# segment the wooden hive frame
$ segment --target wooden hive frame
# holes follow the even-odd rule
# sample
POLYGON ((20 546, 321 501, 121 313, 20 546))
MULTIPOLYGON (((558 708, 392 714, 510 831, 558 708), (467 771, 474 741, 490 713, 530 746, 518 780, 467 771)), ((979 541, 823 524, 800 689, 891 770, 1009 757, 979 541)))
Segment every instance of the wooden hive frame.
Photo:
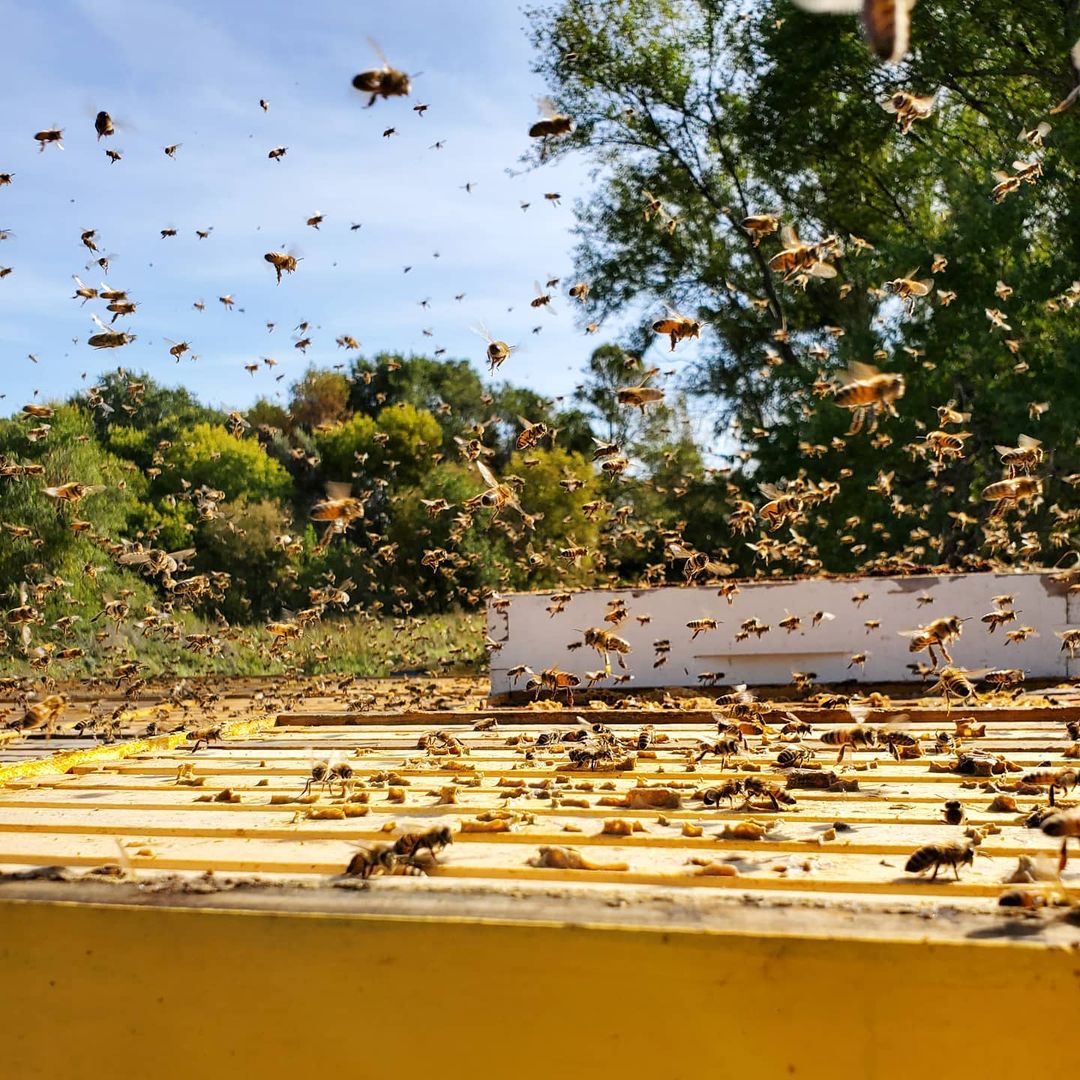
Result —
MULTIPOLYGON (((154 1076, 231 1075, 292 1075, 336 1063, 367 1075, 592 1075, 630 1068, 661 1077, 753 1071, 759 1075, 892 1077, 910 1073, 915 1053, 937 1052, 950 1078, 1031 1065, 1031 1033, 979 1033, 982 1009, 1024 1009, 1052 1039, 1073 1012, 1080 935, 1066 906, 1016 913, 996 906, 1019 856, 1056 859, 1057 843, 1018 822, 1046 796, 1016 794, 1017 813, 991 813, 983 781, 943 771, 943 754, 896 762, 879 750, 859 750, 840 767, 818 736, 849 713, 784 706, 815 726, 803 743, 858 791, 794 791, 798 803, 778 811, 704 806, 694 793, 735 777, 782 781, 776 736, 750 739, 751 751, 724 767, 712 756, 693 766, 691 747, 717 733, 711 713, 662 708, 375 713, 317 708, 226 722, 219 739, 193 753, 182 733, 0 764, 0 994, 21 1004, 6 1055, 13 1076, 99 1076, 104 1060, 152 1061, 154 1076), (649 723, 660 737, 623 772, 569 770, 564 746, 536 747, 537 732, 571 726, 577 714, 631 737, 649 723), (459 830, 426 876, 350 878, 341 874, 355 850, 438 822, 459 830), (902 871, 915 847, 961 837, 964 828, 943 824, 940 808, 948 797, 964 801, 970 827, 998 826, 982 838, 974 865, 932 882, 902 871), (356 777, 348 794, 300 796, 314 761, 336 756, 352 765, 356 777), (572 847, 600 869, 554 869, 533 865, 541 846, 572 847), (680 806, 662 810, 609 805, 642 786, 674 791, 680 806), (430 753, 417 747, 419 736, 436 728, 457 737, 468 754, 430 753), (511 813, 508 832, 473 832, 479 816, 511 813), (729 832, 749 818, 771 826, 760 840, 729 832), (498 720, 498 730, 476 730, 484 718, 498 720)), ((969 744, 1028 768, 1072 761, 1064 722, 1080 710, 1062 705, 986 712, 987 734, 969 744)), ((1059 883, 1027 886, 1055 904, 1080 900, 1080 870, 1069 865, 1059 883)), ((911 703, 905 729, 924 736, 958 717, 911 703)))

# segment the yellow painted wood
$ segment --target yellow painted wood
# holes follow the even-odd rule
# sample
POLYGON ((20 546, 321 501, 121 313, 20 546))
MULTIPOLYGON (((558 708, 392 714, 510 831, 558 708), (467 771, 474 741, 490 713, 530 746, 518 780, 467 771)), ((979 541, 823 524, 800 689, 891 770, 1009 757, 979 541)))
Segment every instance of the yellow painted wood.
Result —
POLYGON ((686 1080, 709 1076, 797 1077, 801 1080, 906 1080, 925 1067, 951 1079, 1032 1074, 1038 1055, 1073 1031, 1080 958, 1074 950, 1041 946, 907 941, 860 937, 829 938, 564 925, 253 912, 0 900, 0 999, 9 1003, 2 1073, 19 1080, 98 1080, 103 1076, 295 1078, 328 1071, 363 1078, 434 1076, 447 1080, 498 1075, 519 1079, 623 1076, 686 1080), (989 1016, 1008 1017, 990 1033, 984 1025, 989 1016))

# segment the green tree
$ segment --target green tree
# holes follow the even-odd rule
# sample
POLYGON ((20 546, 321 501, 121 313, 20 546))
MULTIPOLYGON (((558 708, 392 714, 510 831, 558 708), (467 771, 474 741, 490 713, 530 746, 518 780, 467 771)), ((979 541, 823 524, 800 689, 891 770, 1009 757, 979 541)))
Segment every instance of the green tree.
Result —
MULTIPOLYGON (((1071 4, 1008 5, 988 0, 922 0, 913 11, 913 54, 900 69, 877 65, 857 36, 855 22, 806 15, 784 0, 762 0, 750 7, 713 0, 627 0, 617 3, 567 0, 529 11, 539 71, 551 83, 559 108, 575 118, 575 133, 545 149, 549 158, 584 153, 598 167, 598 189, 577 207, 581 240, 576 261, 605 317, 630 318, 634 348, 654 338, 647 325, 668 303, 704 324, 689 384, 717 403, 717 434, 749 452, 738 481, 759 500, 758 483, 841 478, 840 493, 809 516, 806 529, 829 567, 845 570, 878 551, 894 551, 915 531, 910 554, 961 562, 977 544, 950 513, 981 513, 970 501, 981 485, 1000 476, 994 444, 1012 445, 1025 430, 1054 448, 1054 471, 1074 472, 1080 464, 1074 438, 1080 386, 1072 375, 1080 358, 1080 332, 1068 293, 1080 253, 1076 188, 1080 133, 1067 115, 1055 124, 1043 152, 1017 142, 1076 81, 1067 55, 1080 27, 1071 4), (908 381, 900 417, 846 439, 850 415, 814 392, 854 361, 872 362, 908 381), (778 232, 755 244, 741 222, 752 214, 774 214, 808 242, 836 235, 845 248, 835 279, 783 280, 767 263, 782 247, 778 232), (938 426, 935 407, 951 400, 972 413, 965 456, 936 473, 918 445, 925 431, 938 426), (932 116, 905 136, 880 102, 899 90, 937 96, 932 116), (1044 173, 997 205, 989 198, 994 172, 1021 157, 1040 161, 1044 173), (933 292, 909 314, 884 286, 914 269, 934 281, 933 292), (1032 431, 1029 402, 1051 400, 1051 409, 1032 431), (1011 330, 992 329, 986 309, 1002 309, 1011 330), (896 515, 899 529, 878 525, 896 515)), ((1024 526, 1039 526, 1046 544, 1066 543, 1072 493, 1055 489, 1024 526)))

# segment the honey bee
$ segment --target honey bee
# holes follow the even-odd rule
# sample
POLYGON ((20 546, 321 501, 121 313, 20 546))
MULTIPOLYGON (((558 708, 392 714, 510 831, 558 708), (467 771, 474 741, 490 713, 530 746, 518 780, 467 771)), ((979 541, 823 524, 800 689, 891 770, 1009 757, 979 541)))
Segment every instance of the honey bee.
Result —
POLYGON ((45 495, 60 502, 67 502, 73 506, 86 497, 105 490, 105 485, 88 485, 77 482, 71 482, 53 487, 47 487, 43 490, 45 495))
POLYGON ((982 500, 995 503, 990 515, 992 519, 1004 515, 1011 507, 1019 505, 1020 501, 1042 496, 1042 478, 1030 476, 1017 476, 988 484, 981 493, 982 500))
POLYGON ((947 709, 951 708, 951 701, 954 696, 963 701, 978 698, 975 688, 964 671, 946 665, 938 673, 938 681, 931 689, 931 693, 941 692, 945 696, 947 709))
POLYGON ((544 138, 561 136, 570 133, 573 127, 573 122, 570 116, 557 112, 553 103, 549 98, 539 98, 538 103, 543 119, 532 124, 528 133, 530 138, 544 138))
POLYGON ((538 445, 543 439, 548 438, 553 445, 558 432, 542 421, 532 422, 518 415, 518 420, 522 426, 522 430, 514 443, 519 450, 529 449, 538 445))
POLYGON ((88 339, 88 343, 91 347, 100 349, 105 348, 115 348, 124 346, 135 340, 135 336, 124 332, 108 329, 97 316, 93 314, 92 319, 101 331, 92 335, 88 339))
POLYGON ((955 825, 960 825, 965 821, 966 815, 962 804, 960 800, 947 800, 944 805, 943 812, 943 817, 946 824, 955 825))
POLYGON ((359 91, 370 95, 366 108, 373 106, 377 98, 388 98, 398 96, 408 96, 411 92, 411 81, 409 75, 399 70, 392 68, 376 42, 369 38, 369 43, 382 62, 382 67, 361 72, 352 78, 352 86, 359 91))
POLYGON ((585 645, 593 649, 603 656, 605 661, 605 672, 610 673, 610 653, 615 653, 620 667, 625 669, 626 665, 623 657, 632 651, 629 642, 610 631, 600 628, 593 627, 583 631, 585 645))
POLYGON ((776 232, 779 227, 779 219, 773 215, 752 215, 742 220, 741 227, 750 235, 752 246, 757 247, 764 238, 776 232))
POLYGON ((1069 788, 1075 788, 1080 782, 1080 776, 1074 768, 1063 768, 1059 770, 1042 769, 1034 771, 1023 776, 1021 780, 1024 784, 1041 787, 1047 787, 1049 792, 1049 803, 1051 807, 1055 806, 1055 794, 1057 790, 1064 791, 1069 788))
POLYGON ((444 825, 433 827, 421 833, 409 832, 397 838, 392 847, 394 854, 400 857, 412 858, 424 850, 430 851, 434 856, 439 850, 454 842, 451 827, 444 825))
POLYGON ((51 143, 56 145, 58 149, 63 150, 61 142, 63 135, 63 130, 56 128, 50 128, 41 130, 35 133, 33 137, 39 144, 39 152, 44 152, 45 146, 51 143))
POLYGON ((115 133, 115 127, 112 119, 107 111, 102 110, 98 112, 95 118, 94 125, 98 140, 104 137, 112 137, 115 133))
POLYGON ((478 495, 471 498, 463 504, 465 509, 470 511, 482 508, 493 510, 496 518, 504 507, 510 507, 518 513, 527 527, 532 527, 533 521, 522 508, 512 487, 507 483, 499 481, 483 461, 477 459, 475 463, 487 488, 478 495))
POLYGON ((884 373, 869 365, 855 362, 849 370, 843 383, 834 393, 833 400, 837 406, 850 409, 853 413, 849 435, 857 434, 862 428, 867 418, 871 418, 870 432, 876 431, 879 418, 883 415, 898 416, 894 403, 903 396, 906 388, 903 375, 892 373, 884 373))
POLYGON ((315 503, 310 510, 311 520, 327 522, 327 529, 321 544, 326 545, 332 535, 345 533, 352 522, 364 518, 364 501, 351 496, 351 486, 344 483, 327 483, 326 488, 328 497, 315 503))
POLYGON ((874 747, 878 744, 878 730, 860 724, 850 728, 831 728, 822 733, 821 741, 824 745, 839 746, 840 750, 836 760, 841 763, 849 746, 853 752, 859 749, 868 749, 874 747))
POLYGON ((669 336, 671 351, 675 350, 677 343, 682 340, 691 338, 700 339, 702 324, 699 320, 691 319, 682 315, 667 305, 668 316, 651 324, 653 331, 658 334, 669 336))
POLYGON ((740 735, 719 739, 714 742, 699 742, 699 751, 694 760, 699 762, 709 755, 714 755, 721 758, 721 768, 726 770, 728 758, 736 755, 746 748, 746 741, 745 736, 740 735))
POLYGON ((397 858, 390 843, 382 843, 359 849, 351 858, 344 872, 347 876, 356 876, 366 879, 380 871, 391 875, 397 866, 397 858))
POLYGON ((1011 479, 1023 474, 1028 474, 1043 462, 1045 455, 1040 441, 1024 434, 1020 434, 1017 447, 996 446, 1002 465, 1007 469, 1007 478, 1011 479))
POLYGON ((728 800, 732 805, 736 797, 744 794, 743 783, 742 779, 732 779, 719 786, 706 789, 700 796, 706 806, 718 806, 721 800, 728 800))
POLYGON ((931 116, 936 100, 936 95, 924 96, 919 96, 903 91, 897 91, 881 106, 888 112, 896 115, 898 125, 902 133, 906 135, 910 130, 914 122, 927 119, 931 116))
POLYGON ((296 270, 299 261, 296 255, 283 251, 271 251, 264 254, 264 259, 274 267, 277 278, 277 284, 281 283, 283 273, 293 274, 296 270))
POLYGON ((484 338, 487 343, 486 353, 489 364, 489 370, 492 375, 517 347, 509 345, 504 341, 494 339, 483 325, 473 328, 475 333, 484 338))
POLYGON ((1059 873, 1063 871, 1067 864, 1067 842, 1070 837, 1080 838, 1080 808, 1076 808, 1063 812, 1057 813, 1045 818, 1040 825, 1042 830, 1047 836, 1063 839, 1058 867, 1059 873))
POLYGON ((3 172, 5 173, 0 173, 0 186, 9 186, 13 181, 13 173, 3 172))
POLYGON ((887 291, 898 297, 905 305, 908 314, 913 315, 916 301, 930 294, 934 286, 933 279, 918 280, 914 277, 918 269, 910 271, 908 275, 885 282, 884 287, 887 291))
POLYGON ((942 866, 952 867, 957 880, 959 880, 959 865, 973 865, 974 849, 972 845, 955 842, 941 844, 929 844, 919 848, 910 856, 905 866, 905 870, 910 873, 923 873, 933 866, 932 880, 936 879, 938 871, 942 866))
POLYGON ((948 665, 952 663, 952 658, 948 652, 947 645, 961 635, 963 619, 958 616, 949 616, 934 620, 924 626, 912 631, 901 631, 901 636, 910 637, 909 651, 915 653, 925 649, 929 654, 933 667, 937 667, 936 647, 948 665))
POLYGON ((748 801, 755 798, 768 800, 773 810, 780 811, 780 804, 795 805, 796 799, 785 790, 777 784, 771 783, 760 778, 751 776, 742 780, 743 789, 748 801))
POLYGON ((988 633, 993 633, 997 626, 1006 624, 1015 620, 1017 612, 1011 609, 998 609, 982 616, 980 621, 988 626, 988 633))
POLYGON ((568 293, 571 297, 578 300, 582 303, 586 303, 588 299, 590 288, 589 284, 583 281, 576 283, 569 288, 568 293))
POLYGON ((693 630, 691 640, 695 639, 698 635, 706 631, 718 629, 718 620, 714 618, 701 618, 690 621, 686 623, 687 628, 693 630))
POLYGON ((56 723, 59 719, 67 705, 67 699, 61 694, 50 694, 40 701, 29 703, 25 706, 24 715, 21 719, 9 722, 7 726, 25 733, 41 728, 45 729, 46 734, 51 734, 56 723))
POLYGON ((1070 659, 1075 659, 1077 650, 1080 649, 1080 628, 1077 628, 1064 631, 1057 631, 1056 634, 1062 641, 1061 647, 1059 651, 1069 653, 1070 659))
POLYGON ((863 36, 870 49, 880 60, 890 63, 898 63, 903 59, 908 49, 910 14, 917 0, 794 0, 798 6, 809 12, 836 14, 860 13, 863 36))
POLYGON ((758 487, 769 501, 760 508, 758 512, 763 521, 774 531, 789 521, 797 519, 803 514, 804 505, 803 500, 799 495, 788 492, 782 492, 773 485, 763 484, 758 487))
POLYGON ((838 254, 841 249, 839 237, 833 234, 819 242, 812 244, 803 244, 792 226, 784 226, 781 232, 781 242, 784 246, 783 250, 771 258, 768 263, 769 268, 783 275, 785 283, 791 281, 801 274, 822 278, 832 278, 836 276, 837 270, 825 260, 838 254))
POLYGON ((947 459, 959 458, 963 456, 964 441, 971 436, 971 432, 949 432, 942 430, 937 430, 928 433, 925 437, 923 445, 935 458, 939 463, 947 459))
POLYGON ((534 676, 527 681, 525 689, 534 692, 537 698, 541 692, 546 690, 556 695, 561 692, 566 694, 568 708, 573 706, 573 690, 580 685, 580 678, 572 673, 563 671, 554 666, 540 672, 539 676, 534 676))
POLYGON ((777 758, 777 764, 781 769, 805 767, 811 765, 814 760, 814 755, 811 749, 804 747, 787 747, 780 752, 777 758))
POLYGON ((636 386, 619 388, 616 392, 616 398, 619 404, 638 407, 644 416, 646 406, 663 400, 665 395, 664 390, 660 388, 647 386, 648 381, 660 370, 657 368, 652 368, 645 372, 640 383, 636 386))

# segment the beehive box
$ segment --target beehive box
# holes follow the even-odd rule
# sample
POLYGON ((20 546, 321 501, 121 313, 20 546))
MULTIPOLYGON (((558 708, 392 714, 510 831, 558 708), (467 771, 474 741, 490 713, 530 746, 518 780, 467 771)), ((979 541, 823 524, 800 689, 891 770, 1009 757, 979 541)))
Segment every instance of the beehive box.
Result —
POLYGON ((955 615, 967 620, 962 637, 949 647, 958 665, 965 668, 1023 668, 1031 678, 1067 678, 1080 668, 1056 635, 1080 627, 1080 597, 1053 571, 761 580, 737 583, 737 591, 720 590, 716 585, 646 589, 582 590, 554 602, 550 593, 509 593, 488 602, 488 634, 496 648, 491 659, 491 690, 498 695, 522 690, 525 680, 512 674, 522 664, 536 671, 554 666, 577 675, 586 684, 607 688, 626 675, 628 689, 725 684, 782 685, 791 681, 793 671, 812 672, 822 684, 850 680, 870 684, 910 681, 927 654, 912 655, 905 632, 938 618, 955 615), (582 644, 582 630, 593 626, 611 630, 627 642, 631 650, 609 674, 591 683, 588 671, 603 671, 603 658, 582 644), (994 609, 993 596, 1012 595, 1016 621, 992 632, 978 620, 994 609), (616 626, 603 621, 611 603, 622 601, 629 616, 616 626), (1027 625, 1037 632, 1012 641, 1006 631, 1027 625), (748 618, 767 628, 764 633, 739 633, 748 618), (714 618, 716 627, 695 632, 687 623, 714 618), (788 631, 782 624, 790 616, 798 616, 799 624, 788 631), (667 640, 670 650, 658 655, 654 642, 667 640), (855 654, 864 654, 863 663, 852 662, 855 654))
POLYGON ((314 1068, 345 1068, 358 1075, 641 1075, 907 1076, 917 1056, 940 1054, 950 1077, 1030 1068, 1038 1045, 1059 1039, 1074 1010, 1080 936, 1069 906, 1080 898, 1080 858, 1056 881, 1023 886, 1051 906, 1018 912, 997 904, 1022 856, 1052 869, 1058 845, 1022 822, 1047 794, 1014 790, 1018 771, 983 777, 956 774, 932 737, 963 715, 986 730, 963 744, 1025 770, 1069 764, 1074 747, 1064 721, 1080 717, 1079 703, 1066 691, 1035 706, 947 712, 920 702, 894 703, 925 756, 898 762, 879 746, 837 758, 822 736, 852 723, 849 711, 780 703, 732 760, 698 756, 701 740, 716 741, 716 715, 704 702, 658 701, 631 708, 350 711, 326 699, 289 712, 230 711, 207 746, 175 733, 62 752, 38 739, 44 765, 22 755, 0 767, 0 994, 16 1005, 5 1046, 7 1076, 98 1076, 119 1062, 143 1062, 148 1075, 300 1075, 314 1068), (799 744, 840 782, 831 790, 792 788, 794 803, 733 799, 705 806, 701 792, 741 778, 783 786, 781 726, 794 716, 812 727, 799 744), (350 876, 343 873, 357 851, 444 823, 454 838, 421 875, 350 876), (920 845, 963 839, 968 828, 979 841, 973 865, 933 880, 904 872, 906 859, 920 845), (575 767, 562 737, 600 722, 629 747, 619 769, 575 767), (320 760, 353 768, 345 787, 306 783, 320 760), (948 798, 964 802, 965 825, 945 825, 941 808, 948 798), (986 1017, 1014 1014, 1016 1019, 989 1032, 986 1017), (1000 795, 1015 799, 1015 809, 991 810, 1000 795), (653 730, 646 750, 635 748, 646 724, 653 730), (544 866, 543 848, 564 852, 544 866))

